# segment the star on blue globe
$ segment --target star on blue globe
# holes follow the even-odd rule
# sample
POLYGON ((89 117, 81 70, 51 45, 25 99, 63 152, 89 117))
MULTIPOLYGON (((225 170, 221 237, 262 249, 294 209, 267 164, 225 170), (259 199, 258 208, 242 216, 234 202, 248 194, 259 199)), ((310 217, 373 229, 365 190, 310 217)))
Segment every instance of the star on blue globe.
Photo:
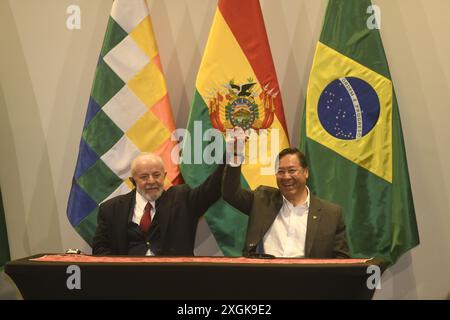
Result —
POLYGON ((362 138, 372 130, 378 121, 380 114, 380 102, 377 94, 373 87, 365 81, 359 78, 353 77, 343 77, 332 81, 327 85, 320 95, 318 105, 318 116, 321 123, 324 128, 328 133, 336 138, 343 140, 353 140, 362 138))

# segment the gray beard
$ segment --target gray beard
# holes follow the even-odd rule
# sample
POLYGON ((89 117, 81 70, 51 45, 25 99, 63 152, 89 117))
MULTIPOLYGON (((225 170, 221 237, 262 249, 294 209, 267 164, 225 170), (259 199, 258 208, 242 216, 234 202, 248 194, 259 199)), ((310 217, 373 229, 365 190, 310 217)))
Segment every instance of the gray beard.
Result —
POLYGON ((163 191, 162 189, 157 192, 154 196, 147 195, 145 192, 145 190, 137 189, 137 192, 148 201, 155 201, 161 196, 163 191))

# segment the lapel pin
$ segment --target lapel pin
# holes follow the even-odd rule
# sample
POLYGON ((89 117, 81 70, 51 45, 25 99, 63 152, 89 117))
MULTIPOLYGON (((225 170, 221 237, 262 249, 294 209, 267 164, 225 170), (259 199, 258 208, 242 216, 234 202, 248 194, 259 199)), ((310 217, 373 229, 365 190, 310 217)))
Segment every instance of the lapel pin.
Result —
POLYGON ((314 215, 313 218, 314 220, 317 219, 317 216, 314 215))

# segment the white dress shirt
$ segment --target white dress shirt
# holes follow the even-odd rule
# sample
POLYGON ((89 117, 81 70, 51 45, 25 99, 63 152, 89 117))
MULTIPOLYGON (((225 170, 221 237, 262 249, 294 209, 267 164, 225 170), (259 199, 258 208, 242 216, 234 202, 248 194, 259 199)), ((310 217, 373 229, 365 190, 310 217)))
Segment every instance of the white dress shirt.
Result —
POLYGON ((272 225, 263 238, 263 245, 264 253, 270 254, 279 257, 304 257, 305 253, 305 243, 309 208, 310 204, 310 190, 306 187, 308 195, 306 201, 303 203, 295 206, 283 196, 283 204, 272 225))
MULTIPOLYGON (((146 206, 148 201, 143 197, 140 193, 136 192, 136 198, 134 212, 132 219, 132 221, 138 225, 139 225, 144 212, 145 206, 146 206)), ((155 205, 155 201, 150 201, 151 205, 152 205, 151 214, 151 221, 152 219, 152 222, 156 212, 155 205)), ((146 256, 154 256, 153 251, 152 253, 150 249, 146 252, 146 256)))

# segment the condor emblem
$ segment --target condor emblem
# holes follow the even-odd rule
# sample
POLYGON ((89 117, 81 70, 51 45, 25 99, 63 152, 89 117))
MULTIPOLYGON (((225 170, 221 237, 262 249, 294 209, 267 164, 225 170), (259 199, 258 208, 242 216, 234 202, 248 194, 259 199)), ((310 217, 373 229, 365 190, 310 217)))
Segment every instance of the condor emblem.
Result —
POLYGON ((244 130, 253 129, 257 130, 269 128, 273 121, 275 108, 274 101, 279 92, 273 92, 275 88, 270 88, 270 83, 261 88, 258 83, 249 78, 247 83, 237 84, 232 80, 228 83, 223 85, 224 89, 215 92, 208 102, 208 107, 211 123, 213 127, 223 132, 228 129, 239 127, 244 130))

